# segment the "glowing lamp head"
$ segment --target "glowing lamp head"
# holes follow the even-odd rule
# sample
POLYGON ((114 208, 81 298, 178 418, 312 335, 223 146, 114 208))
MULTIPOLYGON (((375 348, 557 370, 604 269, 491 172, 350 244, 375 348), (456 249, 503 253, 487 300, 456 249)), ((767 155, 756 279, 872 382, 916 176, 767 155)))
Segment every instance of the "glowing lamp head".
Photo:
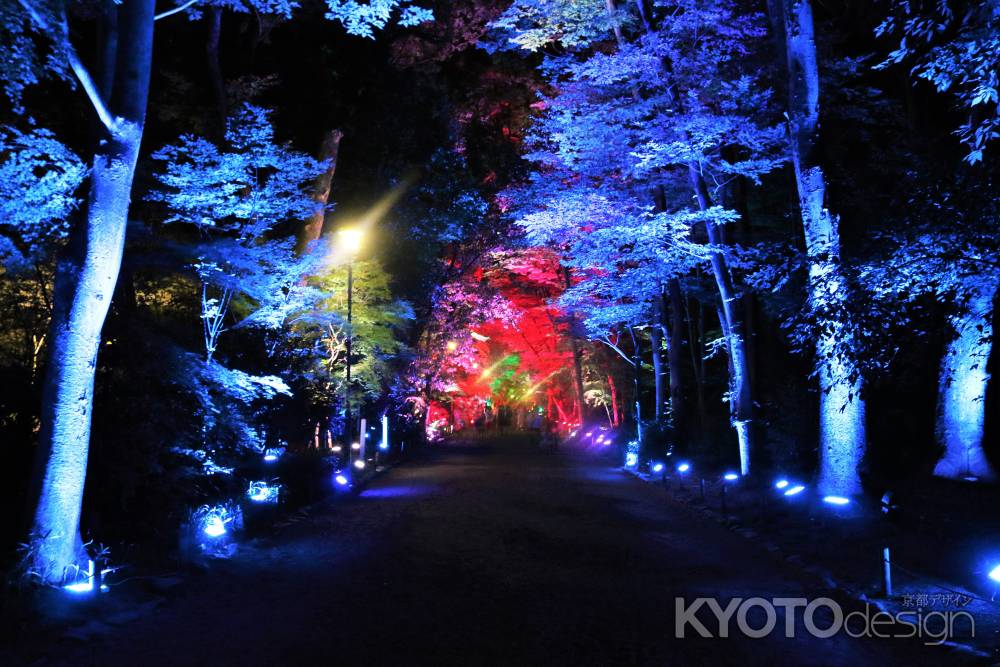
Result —
POLYGON ((382 451, 386 451, 389 449, 389 445, 387 442, 383 441, 378 444, 378 449, 382 451))
POLYGON ((790 497, 795 496, 799 494, 804 491, 805 487, 801 485, 795 485, 788 489, 784 492, 784 496, 790 497))
POLYGON ((988 574, 990 579, 995 582, 1000 583, 1000 565, 996 565, 988 574))
POLYGON ((346 475, 342 474, 337 474, 334 479, 337 485, 342 486, 349 486, 350 481, 346 475))
POLYGON ((823 498, 823 502, 833 505, 838 506, 843 506, 848 505, 850 501, 847 497, 832 495, 828 495, 823 498))
POLYGON ((365 465, 365 461, 359 459, 359 460, 354 461, 354 467, 360 470, 364 469, 366 464, 365 465))
POLYGON ((247 493, 248 500, 258 503, 277 503, 279 499, 280 485, 272 485, 262 481, 256 481, 250 483, 247 493))
POLYGON ((93 582, 89 580, 88 581, 75 583, 64 586, 64 589, 70 592, 77 593, 85 593, 93 591, 93 582))
POLYGON ((352 256, 357 254, 361 248, 363 234, 360 229, 348 227, 341 229, 337 232, 338 238, 343 249, 352 256))
POLYGON ((638 454, 633 452, 626 453, 625 464, 628 467, 632 467, 638 465, 638 454))
POLYGON ((739 479, 739 475, 738 474, 733 472, 729 472, 724 475, 723 478, 726 481, 735 481, 739 479))
POLYGON ((335 453, 341 453, 343 448, 339 445, 336 445, 332 447, 332 451, 335 453))
POLYGON ((586 432, 585 435, 586 437, 590 437, 592 436, 592 432, 586 432))
POLYGON ((779 479, 775 484, 775 488, 779 490, 783 490, 789 486, 788 480, 784 479, 779 479))
POLYGON ((353 443, 350 448, 354 451, 360 451, 361 447, 360 443, 353 443))
POLYGON ((680 473, 687 473, 690 469, 690 464, 685 462, 677 465, 676 470, 680 473))
POLYGON ((207 518, 203 527, 203 532, 210 537, 219 537, 227 533, 224 520, 219 515, 212 515, 207 518))
POLYGON ((657 473, 661 473, 664 469, 664 464, 660 462, 654 462, 651 468, 652 472, 657 473))

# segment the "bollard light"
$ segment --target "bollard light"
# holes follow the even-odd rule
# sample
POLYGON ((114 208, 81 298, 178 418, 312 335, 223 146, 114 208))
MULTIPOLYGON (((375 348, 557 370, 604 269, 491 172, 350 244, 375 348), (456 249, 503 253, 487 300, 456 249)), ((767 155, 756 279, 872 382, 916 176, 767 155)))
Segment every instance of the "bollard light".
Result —
POLYGON ((365 468, 365 461, 359 459, 354 462, 355 469, 356 468, 360 470, 365 468))
POLYGON ((690 470, 690 464, 686 462, 681 462, 683 463, 678 464, 676 468, 677 472, 684 474, 690 470))
POLYGON ((775 489, 782 490, 789 486, 789 481, 785 479, 779 479, 775 484, 775 489))
POLYGON ((349 478, 343 474, 337 474, 334 479, 335 483, 340 486, 349 486, 350 482, 349 478))
MULTIPOLYGON (((69 592, 79 594, 93 592, 94 588, 95 570, 95 563, 91 558, 88 562, 85 580, 76 582, 63 586, 63 589, 69 592)), ((101 584, 100 589, 102 593, 110 590, 107 585, 101 584)), ((112 571, 111 569, 103 569, 101 572, 101 578, 112 571)))
POLYGON ((270 484, 265 481, 255 481, 250 483, 247 492, 248 499, 256 503, 278 503, 280 492, 280 485, 276 484, 270 484))
POLYGON ((739 479, 739 474, 732 472, 731 472, 724 474, 723 479, 727 481, 735 481, 739 479))
POLYGON ((651 469, 653 473, 661 473, 664 469, 664 464, 660 462, 656 462, 652 464, 651 469))

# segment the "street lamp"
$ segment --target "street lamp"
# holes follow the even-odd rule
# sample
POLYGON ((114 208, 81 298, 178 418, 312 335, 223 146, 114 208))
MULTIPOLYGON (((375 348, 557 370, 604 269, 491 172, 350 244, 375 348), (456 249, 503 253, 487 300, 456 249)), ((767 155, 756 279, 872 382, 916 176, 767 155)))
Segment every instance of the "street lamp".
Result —
MULTIPOLYGON (((338 231, 338 237, 342 247, 347 255, 347 268, 348 272, 347 289, 347 324, 346 359, 345 410, 345 435, 347 442, 352 442, 353 435, 350 400, 353 332, 352 328, 353 264, 355 258, 360 249, 362 237, 362 232, 355 228, 344 228, 338 231)), ((348 449, 347 458, 350 463, 351 453, 348 449)))

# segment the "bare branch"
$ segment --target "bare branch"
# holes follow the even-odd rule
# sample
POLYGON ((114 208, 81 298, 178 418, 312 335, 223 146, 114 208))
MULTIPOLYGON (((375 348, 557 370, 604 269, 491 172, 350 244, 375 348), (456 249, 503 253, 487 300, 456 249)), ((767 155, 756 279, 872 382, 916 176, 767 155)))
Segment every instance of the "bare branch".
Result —
MULTIPOLYGON (((113 134, 117 132, 117 124, 101 96, 89 72, 78 56, 70 40, 67 20, 64 6, 59 27, 67 59, 72 70, 79 81, 95 109, 103 125, 113 134)), ((20 0, 21 4, 38 26, 47 32, 54 33, 53 29, 39 12, 35 9, 30 0, 20 0)))
POLYGON ((161 13, 154 16, 154 21, 157 21, 178 13, 182 12, 193 5, 197 4, 198 0, 189 0, 183 4, 161 13))
POLYGON ((635 363, 622 349, 615 344, 606 336, 601 338, 597 339, 598 340, 606 345, 611 349, 616 352, 630 365, 634 367, 635 363))

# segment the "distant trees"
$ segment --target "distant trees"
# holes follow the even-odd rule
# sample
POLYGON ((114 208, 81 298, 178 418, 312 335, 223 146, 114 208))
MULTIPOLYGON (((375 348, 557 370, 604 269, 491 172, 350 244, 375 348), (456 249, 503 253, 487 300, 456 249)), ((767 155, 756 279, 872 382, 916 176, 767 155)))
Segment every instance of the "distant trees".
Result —
MULTIPOLYGON (((541 164, 543 177, 565 185, 559 202, 543 195, 534 204, 558 212, 606 197, 616 213, 608 217, 583 210, 566 218, 583 222, 579 231, 562 238, 604 250, 603 262, 578 269, 597 269, 600 276, 621 276, 621 292, 603 303, 646 304, 642 324, 661 319, 669 282, 702 263, 713 278, 718 295, 717 308, 729 361, 730 421, 738 437, 740 468, 749 474, 754 448, 754 405, 740 283, 733 269, 727 229, 741 216, 725 202, 728 185, 740 178, 754 183, 781 163, 781 128, 776 125, 770 97, 751 64, 755 45, 765 33, 759 16, 741 14, 734 3, 723 1, 670 3, 653 15, 642 4, 622 6, 596 1, 584 3, 516 2, 496 24, 513 45, 533 51, 554 43, 568 49, 566 55, 548 56, 543 67, 557 93, 545 101, 546 110, 534 128, 534 151, 527 156, 541 164), (598 231, 604 220, 620 220, 605 231, 598 231), (690 237, 704 234, 704 242, 692 243, 690 237), (624 278, 623 270, 643 273, 624 278), (582 194, 595 189, 602 195, 582 194)), ((537 215, 522 219, 530 229, 544 221, 537 215)))

